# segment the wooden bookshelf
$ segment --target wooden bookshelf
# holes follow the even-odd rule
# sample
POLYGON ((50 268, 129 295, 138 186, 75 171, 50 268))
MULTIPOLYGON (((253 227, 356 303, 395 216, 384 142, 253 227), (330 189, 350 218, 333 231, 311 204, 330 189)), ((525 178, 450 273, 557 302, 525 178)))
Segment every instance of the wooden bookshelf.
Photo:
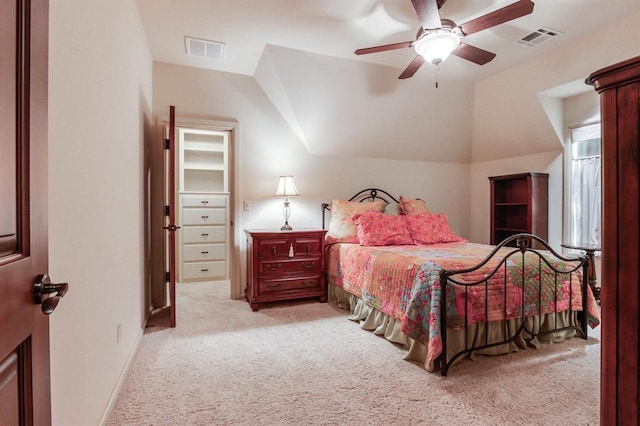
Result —
POLYGON ((490 244, 498 244, 510 236, 520 233, 530 233, 536 235, 545 240, 548 236, 548 174, 530 172, 517 174, 489 177, 491 188, 490 213, 490 244))

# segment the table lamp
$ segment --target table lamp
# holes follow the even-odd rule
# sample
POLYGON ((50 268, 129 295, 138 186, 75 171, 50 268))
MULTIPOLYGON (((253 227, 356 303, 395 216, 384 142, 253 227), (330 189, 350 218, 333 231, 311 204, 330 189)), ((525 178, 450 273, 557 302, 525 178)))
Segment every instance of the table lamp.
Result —
POLYGON ((293 176, 289 175, 281 175, 278 186, 276 191, 273 197, 284 197, 283 214, 285 220, 285 224, 281 228, 281 230, 292 230, 293 228, 288 224, 288 220, 290 216, 291 210, 289 200, 289 196, 298 196, 302 195, 298 191, 294 182, 293 176))

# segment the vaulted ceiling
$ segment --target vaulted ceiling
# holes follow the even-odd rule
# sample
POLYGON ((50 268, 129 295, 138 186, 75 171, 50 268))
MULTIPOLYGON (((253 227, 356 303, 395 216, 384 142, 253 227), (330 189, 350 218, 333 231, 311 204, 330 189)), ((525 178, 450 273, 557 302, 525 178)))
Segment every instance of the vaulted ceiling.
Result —
MULTIPOLYGON (((598 30, 602 26, 640 12, 640 0, 534 0, 535 8, 531 14, 466 37, 464 42, 495 53, 497 58, 483 66, 452 56, 437 68, 425 63, 412 79, 400 80, 396 78, 416 55, 411 48, 357 56, 354 49, 414 40, 420 23, 409 0, 137 0, 149 44, 155 61, 251 76, 255 78, 286 121, 311 153, 438 161, 470 161, 471 151, 475 83, 567 45, 598 30), (185 55, 185 35, 225 43, 224 57, 221 61, 185 55), (514 42, 542 26, 562 34, 534 48, 523 47, 514 42)), ((460 24, 514 2, 516 0, 448 0, 439 11, 441 15, 460 24)))

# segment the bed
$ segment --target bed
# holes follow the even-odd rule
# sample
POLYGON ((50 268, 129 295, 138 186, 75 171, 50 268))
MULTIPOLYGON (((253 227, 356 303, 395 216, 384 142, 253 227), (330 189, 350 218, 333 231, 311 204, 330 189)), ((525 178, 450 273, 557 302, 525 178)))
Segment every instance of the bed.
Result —
POLYGON ((445 377, 451 366, 463 358, 502 354, 538 345, 542 341, 559 342, 575 336, 587 339, 587 327, 597 327, 600 319, 596 301, 588 284, 588 256, 567 258, 554 251, 545 241, 532 234, 515 234, 496 246, 472 243, 456 236, 449 227, 445 215, 431 213, 421 200, 396 197, 381 189, 371 188, 359 192, 348 200, 334 200, 331 204, 323 203, 323 229, 328 225, 326 260, 329 298, 350 311, 350 319, 362 322, 362 327, 406 347, 405 359, 422 363, 428 371, 439 371, 445 377))

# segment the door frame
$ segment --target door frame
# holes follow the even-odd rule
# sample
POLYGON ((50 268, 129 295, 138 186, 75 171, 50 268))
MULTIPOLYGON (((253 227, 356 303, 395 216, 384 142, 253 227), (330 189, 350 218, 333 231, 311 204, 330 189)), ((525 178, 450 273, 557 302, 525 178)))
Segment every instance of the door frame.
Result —
MULTIPOLYGON (((230 259, 229 266, 230 298, 239 299, 244 298, 244 290, 241 283, 241 269, 240 244, 241 240, 238 229, 240 209, 238 205, 240 183, 239 174, 239 141, 240 127, 238 121, 196 118, 180 115, 179 107, 176 108, 175 127, 179 127, 220 131, 229 131, 228 161, 229 169, 228 173, 230 237, 229 246, 230 259)), ((164 271, 162 271, 161 279, 152 280, 150 291, 152 295, 151 299, 157 305, 159 300, 167 300, 167 288, 164 278, 164 271)), ((156 115, 157 141, 158 147, 164 147, 164 125, 169 122, 169 117, 166 112, 156 115)), ((152 210, 157 212, 164 211, 164 199, 160 196, 151 201, 152 210)), ((164 178, 156 176, 153 180, 154 185, 160 185, 159 192, 163 194, 164 178)), ((165 256, 163 245, 162 253, 154 257, 153 263, 159 263, 165 256)), ((159 170, 163 170, 162 155, 158 155, 160 163, 158 166, 159 170)), ((158 232, 157 225, 151 233, 158 232)), ((152 306, 152 308, 160 308, 164 306, 152 306)), ((154 268, 160 268, 157 264, 154 268)))

